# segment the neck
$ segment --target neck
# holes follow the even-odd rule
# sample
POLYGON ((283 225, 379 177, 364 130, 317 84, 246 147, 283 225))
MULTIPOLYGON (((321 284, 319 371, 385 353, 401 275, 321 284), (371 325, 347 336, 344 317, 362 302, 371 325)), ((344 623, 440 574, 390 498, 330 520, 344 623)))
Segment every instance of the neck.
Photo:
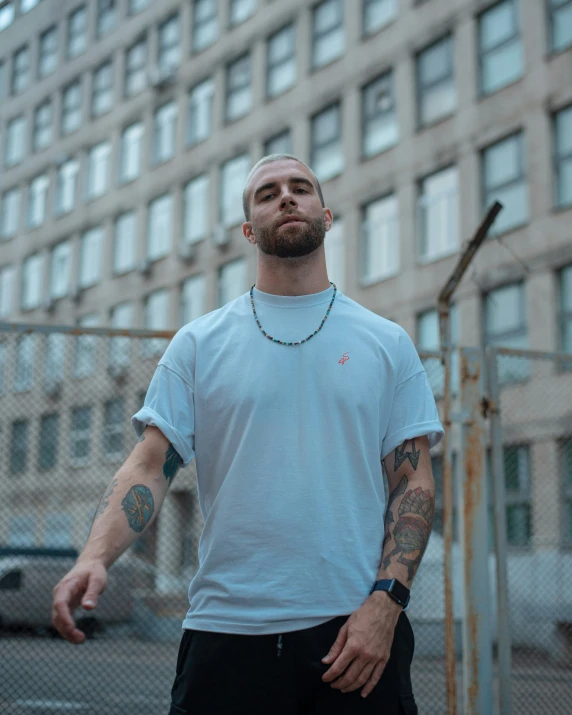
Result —
POLYGON ((301 264, 295 259, 280 259, 272 265, 267 262, 259 260, 255 287, 262 292, 276 295, 291 296, 307 295, 324 291, 331 287, 327 273, 325 259, 312 266, 301 264))

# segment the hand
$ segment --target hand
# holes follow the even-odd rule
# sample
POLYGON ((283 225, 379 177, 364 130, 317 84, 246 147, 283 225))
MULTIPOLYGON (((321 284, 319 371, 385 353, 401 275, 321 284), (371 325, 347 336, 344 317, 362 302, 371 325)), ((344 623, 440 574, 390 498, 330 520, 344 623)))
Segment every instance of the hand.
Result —
POLYGON ((53 588, 52 623, 63 638, 74 644, 80 644, 84 642, 86 637, 84 633, 76 627, 73 617, 74 610, 80 606, 88 610, 95 609, 99 597, 107 585, 107 571, 101 562, 92 562, 83 564, 77 563, 68 574, 53 588))
POLYGON ((361 607, 352 614, 340 630, 337 638, 329 652, 322 662, 332 665, 322 677, 323 681, 332 682, 332 687, 340 690, 345 693, 353 691, 363 686, 362 697, 366 698, 379 681, 389 658, 396 624, 402 609, 386 592, 373 592, 361 607))

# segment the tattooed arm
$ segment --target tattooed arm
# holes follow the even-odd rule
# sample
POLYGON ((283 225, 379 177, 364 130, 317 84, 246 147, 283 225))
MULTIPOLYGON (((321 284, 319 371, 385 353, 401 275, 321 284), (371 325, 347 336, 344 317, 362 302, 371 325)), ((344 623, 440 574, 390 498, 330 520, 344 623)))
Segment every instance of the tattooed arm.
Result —
POLYGON ((52 616, 53 624, 63 637, 74 643, 81 643, 85 638, 84 634, 76 628, 72 616, 73 612, 80 604, 85 608, 94 608, 107 583, 107 570, 150 524, 159 511, 167 491, 183 462, 176 451, 159 429, 148 426, 132 452, 106 489, 96 510, 88 540, 74 567, 54 588, 52 616))
POLYGON ((389 496, 385 519, 385 532, 382 557, 377 579, 396 578, 409 588, 423 556, 431 531, 433 521, 435 490, 427 437, 418 437, 404 442, 383 460, 388 480, 389 496))

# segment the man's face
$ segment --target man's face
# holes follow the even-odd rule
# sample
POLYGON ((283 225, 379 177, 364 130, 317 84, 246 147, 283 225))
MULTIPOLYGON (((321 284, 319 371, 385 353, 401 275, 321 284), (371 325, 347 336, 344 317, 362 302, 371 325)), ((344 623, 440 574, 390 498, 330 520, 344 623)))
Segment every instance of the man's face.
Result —
POLYGON ((323 208, 312 175, 304 166, 293 160, 288 159, 273 162, 262 166, 252 177, 248 189, 251 215, 249 222, 257 244, 263 253, 281 258, 293 258, 305 256, 313 252, 324 242, 325 232, 330 228, 332 219, 330 211, 323 208))

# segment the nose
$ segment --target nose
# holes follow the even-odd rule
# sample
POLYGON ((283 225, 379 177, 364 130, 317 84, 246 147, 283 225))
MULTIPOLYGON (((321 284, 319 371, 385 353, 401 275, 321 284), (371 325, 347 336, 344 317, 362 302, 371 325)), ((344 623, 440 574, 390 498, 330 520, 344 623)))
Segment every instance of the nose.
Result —
POLYGON ((288 206, 296 207, 298 205, 295 196, 292 192, 290 188, 286 187, 282 193, 280 204, 280 208, 284 209, 288 206))

